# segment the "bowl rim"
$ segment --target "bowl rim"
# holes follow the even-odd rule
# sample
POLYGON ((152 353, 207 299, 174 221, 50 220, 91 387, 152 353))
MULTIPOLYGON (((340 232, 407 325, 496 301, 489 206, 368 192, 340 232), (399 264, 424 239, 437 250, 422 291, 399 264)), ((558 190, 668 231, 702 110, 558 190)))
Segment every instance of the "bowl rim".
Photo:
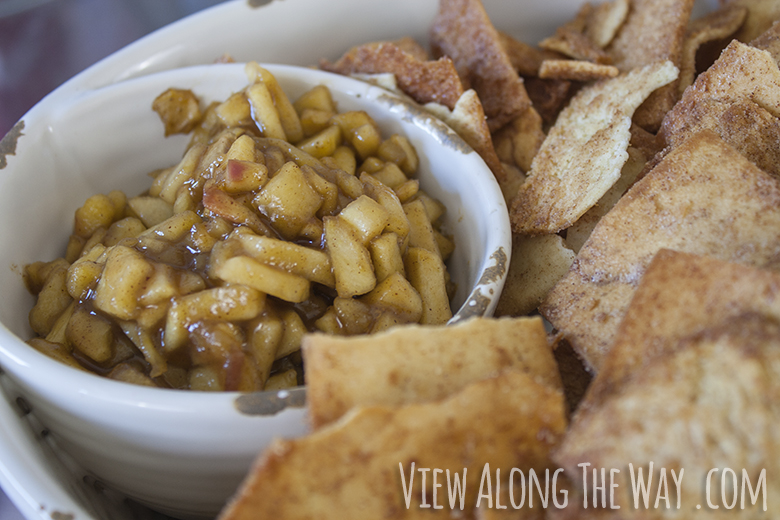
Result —
MULTIPOLYGON (((39 390, 48 385, 39 382, 55 378, 66 396, 76 394, 90 398, 90 403, 99 408, 120 405, 128 409, 140 406, 149 411, 157 410, 169 414, 173 407, 184 413, 197 409, 219 410, 229 403, 234 407, 240 396, 258 394, 280 403, 268 415, 276 414, 288 406, 301 407, 305 397, 305 385, 290 390, 242 392, 233 391, 211 392, 145 387, 114 380, 89 372, 82 372, 40 353, 0 322, 0 367, 14 379, 39 390), (126 389, 132 389, 133 399, 117 399, 126 389), (43 372, 47 377, 40 377, 36 372, 43 372)), ((309 74, 318 83, 321 78, 348 95, 356 97, 371 96, 404 111, 400 118, 411 118, 428 133, 437 136, 438 140, 463 152, 464 158, 479 164, 477 189, 487 191, 496 204, 489 214, 495 215, 497 227, 492 229, 494 246, 486 248, 477 280, 463 303, 448 324, 459 322, 474 316, 491 316, 506 279, 511 251, 511 235, 507 208, 497 181, 483 160, 446 124, 412 101, 382 88, 357 79, 316 69, 286 64, 260 63, 275 75, 292 75, 309 74), (488 266, 487 256, 495 262, 488 266)), ((68 95, 47 97, 33 107, 20 121, 31 121, 36 129, 59 109, 87 101, 94 96, 106 95, 171 78, 186 78, 190 80, 212 74, 215 68, 243 69, 244 63, 194 65, 150 73, 90 89, 70 91, 68 95)), ((19 157, 9 158, 6 168, 11 170, 19 157)))

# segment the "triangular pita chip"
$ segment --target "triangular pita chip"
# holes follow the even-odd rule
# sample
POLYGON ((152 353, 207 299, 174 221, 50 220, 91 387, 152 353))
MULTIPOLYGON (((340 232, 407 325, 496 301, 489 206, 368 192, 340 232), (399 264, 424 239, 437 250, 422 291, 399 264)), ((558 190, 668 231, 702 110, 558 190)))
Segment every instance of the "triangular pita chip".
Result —
MULTIPOLYGON (((627 19, 607 49, 615 65, 622 71, 627 71, 653 63, 669 60, 679 68, 683 42, 693 6, 694 0, 631 0, 631 5, 627 19)), ((653 93, 637 111, 633 119, 645 129, 655 133, 664 116, 678 99, 677 83, 673 82, 653 93)))
POLYGON ((442 120, 464 139, 482 158, 491 170, 498 181, 503 183, 506 179, 506 175, 496 153, 481 101, 474 89, 469 89, 460 96, 452 110, 438 103, 427 103, 424 108, 442 120))
POLYGON ((612 79, 601 81, 581 89, 561 113, 533 161, 528 179, 520 188, 511 208, 513 232, 529 234, 553 233, 569 227, 599 200, 619 178, 621 169, 628 157, 626 150, 631 136, 631 114, 652 91, 676 78, 677 70, 669 61, 645 67, 612 79))
MULTIPOLYGON (((236 520, 317 518, 321 520, 361 520, 377 518, 450 518, 453 511, 470 516, 475 505, 483 466, 488 463, 492 473, 499 469, 506 479, 511 468, 544 470, 549 467, 549 452, 558 443, 566 428, 565 407, 562 393, 539 383, 521 371, 507 371, 498 376, 472 384, 444 401, 398 407, 371 407, 355 409, 341 420, 308 436, 293 440, 278 440, 270 445, 258 460, 236 496, 221 513, 220 520, 236 520), (465 477, 464 509, 448 505, 446 489, 438 489, 441 509, 421 508, 422 493, 420 468, 449 470, 465 477), (405 472, 411 507, 406 507, 400 468, 405 472), (417 473, 410 490, 408 481, 413 462, 417 473)), ((427 502, 432 500, 432 475, 429 471, 426 483, 427 502)), ((441 473, 438 481, 446 487, 445 476, 441 473)))
POLYGON ((727 5, 702 17, 692 21, 688 26, 682 50, 682 54, 680 62, 680 75, 678 83, 678 90, 681 96, 686 88, 694 82, 697 68, 696 57, 698 49, 703 45, 709 42, 724 39, 736 32, 742 24, 747 14, 747 9, 741 6, 727 5))
POLYGON ((694 103, 678 103, 675 113, 675 119, 665 120, 663 136, 670 147, 676 146, 692 135, 705 129, 713 131, 762 169, 780 177, 780 120, 758 105, 750 101, 741 101, 723 102, 704 98, 694 103))
POLYGON ((538 318, 497 319, 475 318, 455 325, 443 327, 408 326, 396 327, 386 332, 369 336, 340 337, 322 334, 306 335, 302 347, 306 371, 307 397, 310 421, 315 428, 333 422, 354 407, 376 405, 392 406, 438 400, 459 391, 470 383, 494 375, 504 368, 513 367, 527 372, 543 384, 560 389, 561 382, 542 321, 538 318))
MULTIPOLYGON (((777 64, 769 52, 733 40, 719 58, 707 71, 699 75, 695 82, 680 101, 685 102, 691 98, 705 98, 721 101, 750 100, 767 110, 775 116, 780 118, 780 71, 777 64)), ((669 117, 675 117, 673 112, 669 117)), ((675 107, 674 113, 679 109, 675 107)))
POLYGON ((495 312, 497 316, 520 316, 529 314, 535 310, 552 288, 568 271, 576 254, 566 247, 562 238, 556 234, 535 236, 514 235, 512 242, 512 253, 506 281, 495 312))
POLYGON ((776 21, 770 28, 755 39, 750 42, 751 46, 764 50, 770 53, 776 62, 780 63, 780 21, 776 21))
POLYGON ((780 1, 776 0, 725 0, 727 5, 743 6, 749 10, 745 21, 743 25, 735 36, 738 40, 746 43, 756 38, 770 28, 773 23, 780 19, 780 1))
MULTIPOLYGON (((772 516, 777 509, 771 498, 780 494, 777 477, 780 473, 780 439, 775 432, 780 419, 780 328, 778 322, 761 315, 750 314, 739 316, 692 336, 681 339, 667 355, 658 357, 633 375, 619 390, 597 406, 578 413, 562 445, 553 456, 573 480, 582 476, 581 463, 588 462, 594 468, 615 468, 621 470, 614 482, 619 486, 612 499, 616 509, 597 509, 595 517, 605 520, 682 518, 697 520, 712 518, 715 512, 709 507, 696 508, 694 504, 703 504, 705 486, 714 485, 709 497, 723 506, 722 497, 737 496, 742 485, 743 505, 726 512, 729 518, 745 519, 772 516), (651 463, 653 467, 651 491, 646 503, 639 492, 632 493, 632 479, 642 466, 646 485, 651 463), (719 489, 721 481, 729 482, 727 468, 731 468, 735 475, 736 489, 719 489), (746 496, 744 483, 746 476, 756 497, 746 496), (668 487, 665 494, 660 480, 663 473, 668 487), (672 479, 680 480, 680 496, 672 479), (764 488, 758 485, 763 474, 764 488)), ((571 499, 575 510, 583 507, 582 497, 571 499)))
POLYGON ((324 59, 320 63, 320 68, 333 72, 346 75, 358 73, 370 74, 385 73, 393 73, 400 89, 420 104, 436 102, 453 109, 463 90, 456 68, 447 56, 434 61, 421 61, 418 57, 420 53, 410 53, 394 42, 376 42, 352 48, 333 64, 324 59))
POLYGON ((558 28, 553 36, 546 38, 539 43, 540 48, 550 51, 554 51, 577 60, 589 61, 594 63, 603 64, 608 64, 612 62, 611 57, 584 34, 573 27, 565 25, 558 28))
MULTIPOLYGON (((602 196, 598 203, 575 222, 566 232, 565 244, 574 254, 578 253, 602 217, 609 212, 623 195, 636 181, 644 170, 646 163, 646 155, 632 145, 627 150, 629 157, 622 169, 619 180, 602 196)), ((514 258, 513 256, 510 265, 514 258)))
POLYGON ((761 313, 780 321, 780 273, 708 257, 684 253, 663 249, 656 254, 644 275, 618 329, 615 340, 589 393, 586 407, 593 406, 621 387, 633 374, 640 372, 655 358, 670 354, 680 339, 716 326, 736 316, 747 313, 761 313))
POLYGON ((430 42, 432 50, 436 56, 449 56, 454 62, 465 88, 473 88, 478 94, 483 106, 491 132, 500 128, 530 106, 530 101, 524 87, 523 82, 514 68, 502 44, 501 38, 489 18, 480 0, 440 0, 439 10, 432 24, 430 32, 430 42))
POLYGON ((492 138, 496 148, 502 147, 502 153, 499 157, 504 161, 514 165, 524 172, 529 171, 533 159, 538 152, 546 136, 543 130, 543 121, 540 115, 533 107, 529 108, 517 117, 510 123, 494 134, 492 138))
POLYGON ((734 40, 724 51, 719 59, 706 71, 700 75, 678 103, 666 116, 659 134, 666 143, 667 151, 703 129, 708 129, 715 132, 760 167, 772 173, 780 174, 780 72, 776 63, 768 52, 734 40))
POLYGON ((544 49, 557 52, 574 59, 592 61, 596 63, 611 63, 611 58, 602 49, 613 39, 618 29, 625 20, 629 7, 629 0, 615 0, 611 2, 605 2, 595 6, 588 2, 583 3, 573 19, 558 28, 553 36, 546 38, 540 42, 539 46, 544 49))
POLYGON ((694 136, 676 148, 627 192, 606 216, 602 218, 579 253, 570 271, 549 294, 540 311, 572 344, 593 371, 600 370, 617 330, 642 276, 653 257, 660 249, 667 248, 698 254, 708 254, 724 260, 760 266, 776 262, 780 255, 780 185, 776 179, 758 168, 713 133, 705 131, 694 136))
POLYGON ((611 42, 626 19, 628 15, 630 4, 630 0, 612 0, 595 5, 588 14, 586 24, 584 30, 586 36, 598 46, 604 48, 611 42))
POLYGON ((563 57, 559 53, 543 50, 516 39, 510 35, 502 31, 498 31, 501 44, 507 54, 514 69, 522 76, 537 76, 539 68, 543 60, 548 59, 553 59, 563 57))

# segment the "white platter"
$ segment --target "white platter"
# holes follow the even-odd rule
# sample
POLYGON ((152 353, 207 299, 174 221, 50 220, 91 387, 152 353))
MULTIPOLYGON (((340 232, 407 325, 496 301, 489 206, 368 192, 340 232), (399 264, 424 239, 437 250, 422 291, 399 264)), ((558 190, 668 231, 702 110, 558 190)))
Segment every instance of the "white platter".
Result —
MULTIPOLYGON (((234 0, 189 17, 149 35, 84 71, 49 95, 65 100, 86 91, 150 73, 185 66, 210 63, 226 53, 238 61, 250 60, 301 65, 316 65, 320 58, 334 59, 350 46, 363 42, 411 35, 421 42, 427 41, 428 28, 438 6, 437 0, 275 0, 234 0)), ((33 416, 24 413, 25 405, 16 398, 16 392, 7 376, 0 375, 0 383, 6 399, 0 399, 0 485, 27 520, 157 520, 163 516, 125 501, 92 480, 53 445, 33 416)), ((580 0, 483 0, 487 10, 497 28, 531 44, 552 32, 555 27, 572 16, 580 4, 580 0)))

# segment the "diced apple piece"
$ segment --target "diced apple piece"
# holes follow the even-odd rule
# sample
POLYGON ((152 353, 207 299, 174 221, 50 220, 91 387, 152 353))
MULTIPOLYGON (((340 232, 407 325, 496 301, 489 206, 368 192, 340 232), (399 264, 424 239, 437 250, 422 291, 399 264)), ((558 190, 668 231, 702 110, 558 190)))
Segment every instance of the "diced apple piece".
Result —
POLYGON ((324 226, 326 247, 332 263, 336 284, 336 290, 339 296, 346 298, 367 293, 377 285, 370 254, 362 242, 359 232, 353 227, 339 217, 327 217, 323 220, 324 226))
POLYGON ((206 150, 206 146, 202 144, 196 144, 189 148, 182 159, 176 167, 169 173, 161 184, 159 197, 171 204, 175 203, 177 193, 184 183, 194 177, 198 163, 206 150))
POLYGON ((187 327, 201 320, 219 320, 236 321, 251 320, 261 313, 265 304, 265 294, 247 285, 231 285, 204 290, 174 299, 173 304, 169 307, 163 337, 164 352, 169 353, 177 349, 186 342, 188 335, 187 327))
POLYGON ((128 238, 133 238, 139 235, 147 229, 147 228, 140 219, 133 217, 127 217, 113 223, 108 229, 103 239, 103 243, 107 246, 111 246, 115 245, 123 239, 128 238))
POLYGON ((228 159, 224 185, 224 190, 229 193, 254 192, 263 186, 268 181, 267 168, 265 165, 252 161, 246 160, 228 159))
POLYGON ((363 302, 369 305, 381 307, 392 312, 399 318, 405 322, 415 323, 419 321, 423 315, 423 300, 418 292, 402 274, 395 272, 380 283, 370 292, 361 298, 363 302))
POLYGON ((418 167, 419 159, 415 149, 406 137, 395 134, 383 141, 380 145, 377 151, 377 155, 383 160, 392 162, 398 165, 407 176, 414 174, 418 167))
POLYGON ((408 220, 410 228, 409 237, 409 247, 418 247, 426 249, 440 256, 438 246, 432 225, 427 215, 424 204, 418 200, 405 204, 403 208, 408 220))
POLYGON ((302 337, 307 331, 305 326, 299 314, 290 308, 281 313, 281 318, 284 331, 275 355, 275 359, 280 359, 300 349, 302 337))
POLYGON ((250 350, 257 366, 261 381, 264 385, 269 376, 273 362, 276 358, 276 353, 281 342, 284 331, 284 327, 281 320, 272 313, 264 313, 253 322, 249 333, 249 340, 250 350))
POLYGON ((247 256, 235 256, 224 261, 214 268, 214 272, 217 277, 229 283, 242 284, 286 301, 297 303, 308 299, 310 288, 310 282, 302 277, 264 264, 247 256))
POLYGON ((104 262, 97 262, 106 250, 105 246, 100 243, 74 262, 68 269, 67 274, 66 285, 69 295, 74 299, 80 299, 84 294, 86 290, 95 286, 104 268, 104 262))
POLYGON ((246 89, 246 94, 252 109, 252 116, 259 130, 264 137, 286 140, 287 138, 283 128, 279 113, 274 105, 273 98, 266 84, 261 81, 253 84, 246 89))
POLYGON ((331 287, 335 287, 335 280, 332 270, 330 258, 326 252, 285 241, 247 233, 237 237, 247 254, 256 260, 273 267, 284 270, 312 281, 331 287))
POLYGON ((274 105, 279 116, 280 122, 287 140, 292 143, 296 143, 303 138, 303 132, 297 111, 276 79, 269 71, 259 66, 256 62, 247 64, 247 73, 250 78, 254 77, 256 82, 262 81, 271 95, 274 105))
POLYGON ((293 162, 286 162, 267 184, 258 193, 253 202, 258 209, 269 218, 274 227, 287 239, 294 239, 311 218, 315 216, 323 202, 322 196, 308 183, 300 167, 293 162))
POLYGON ((384 184, 395 190, 401 185, 407 181, 408 179, 399 166, 392 162, 388 162, 383 165, 381 169, 371 174, 375 178, 384 184))
POLYGON ((147 281, 154 271, 153 267, 140 252, 126 246, 118 245, 113 248, 108 256, 102 275, 96 287, 94 302, 96 308, 118 319, 131 320, 136 316, 138 309, 138 296, 145 287, 147 281))
POLYGON ((312 136, 325 129, 329 126, 330 120, 334 113, 327 111, 310 108, 305 108, 300 114, 300 120, 304 136, 312 136))
POLYGON ((146 196, 139 196, 128 199, 128 206, 138 217, 147 228, 154 226, 170 218, 173 214, 173 206, 164 200, 158 197, 146 196))
POLYGON ((317 85, 300 96, 292 105, 300 115, 306 109, 312 109, 335 113, 336 107, 329 88, 323 85, 317 85))
POLYGON ((243 92, 239 92, 231 95, 228 99, 216 106, 214 110, 216 114, 225 126, 230 127, 245 125, 247 122, 251 122, 251 107, 243 92))
POLYGON ((367 333, 372 325, 374 318, 371 309, 369 305, 357 299, 338 297, 334 299, 333 306, 339 321, 348 335, 354 335, 367 333))
POLYGON ((270 230, 252 208, 239 202, 230 195, 218 187, 213 180, 208 180, 204 186, 203 191, 203 202, 204 208, 216 215, 226 220, 235 224, 243 224, 249 227, 257 233, 266 234, 270 234, 270 230))
POLYGON ((356 167, 356 160, 354 152, 352 149, 346 146, 341 146, 336 149, 332 155, 333 160, 338 168, 350 175, 355 175, 356 167))
POLYGON ((292 368, 282 372, 275 374, 268 379, 264 388, 265 391, 274 391, 287 389, 297 387, 297 374, 296 370, 292 368))
POLYGON ((115 218, 116 210, 112 201, 108 196, 101 194, 97 194, 88 198, 82 207, 78 208, 75 213, 74 233, 83 238, 90 238, 98 228, 107 228, 111 225, 115 218))
POLYGON ((394 233, 398 236, 400 241, 405 244, 409 235, 410 225, 402 204, 393 190, 368 174, 362 174, 360 178, 366 195, 377 201, 381 205, 388 211, 388 223, 384 231, 394 233))
POLYGON ((332 215, 337 209, 340 201, 338 186, 324 178, 311 167, 305 164, 301 169, 307 181, 311 187, 321 195, 323 203, 316 214, 320 217, 332 215))
POLYGON ((114 352, 113 346, 114 336, 111 323, 102 317, 83 309, 77 309, 72 315, 67 325, 66 336, 71 345, 85 356, 98 363, 104 363, 112 359, 114 352))
POLYGON ((153 101, 152 109, 157 112, 165 127, 165 136, 176 134, 185 134, 190 132, 198 123, 202 116, 199 100, 191 90, 184 89, 170 88, 161 94, 153 101))
POLYGON ((299 148, 315 157, 320 158, 332 155, 336 149, 342 142, 342 136, 340 127, 333 125, 327 127, 305 140, 298 144, 299 148))
POLYGON ((433 325, 446 323, 452 316, 450 305, 446 288, 446 274, 444 265, 439 255, 426 249, 415 247, 410 247, 405 255, 404 262, 406 273, 409 281, 421 296, 423 305, 420 323, 433 325))
POLYGON ((398 236, 393 233, 385 233, 373 239, 369 244, 369 249, 374 267, 375 272, 378 282, 381 282, 393 273, 399 273, 404 276, 403 257, 399 245, 398 236))
POLYGON ((36 303, 29 313, 29 321, 32 328, 39 336, 47 336, 58 318, 71 303, 72 299, 67 290, 67 264, 63 262, 57 264, 48 275, 40 292, 36 303))
POLYGON ((193 211, 186 211, 181 213, 177 213, 168 219, 145 231, 138 237, 143 238, 152 238, 161 239, 170 242, 174 242, 180 239, 191 230, 195 224, 202 222, 201 218, 193 211))
POLYGON ((365 195, 362 195, 348 204, 339 214, 342 219, 350 224, 358 231, 361 242, 366 244, 381 233, 386 228, 389 221, 389 213, 383 206, 371 198, 365 195))

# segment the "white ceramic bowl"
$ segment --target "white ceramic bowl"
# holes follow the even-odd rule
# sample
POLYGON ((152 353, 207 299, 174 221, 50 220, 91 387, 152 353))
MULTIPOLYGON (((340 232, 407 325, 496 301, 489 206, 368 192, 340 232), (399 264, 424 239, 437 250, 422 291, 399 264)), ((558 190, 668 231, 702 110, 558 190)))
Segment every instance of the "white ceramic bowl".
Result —
MULTIPOLYGON (((106 486, 161 511, 181 516, 210 516, 216 513, 244 476, 256 454, 275 436, 296 436, 305 432, 304 389, 250 394, 193 392, 145 388, 114 381, 70 369, 28 347, 22 340, 32 336, 26 318, 34 300, 22 285, 21 269, 26 263, 62 256, 75 211, 89 195, 120 189, 131 195, 149 187, 148 171, 177 162, 189 137, 163 138, 162 124, 151 108, 152 99, 169 87, 190 88, 205 101, 225 99, 247 83, 242 64, 191 67, 152 74, 83 93, 66 100, 56 97, 44 100, 24 117, 24 125, 0 178, 0 241, 0 265, 16 267, 0 271, 4 297, 0 302, 0 364, 37 419, 50 430, 53 441, 106 486)), ((408 136, 420 155, 419 179, 424 190, 447 205, 445 229, 454 235, 456 250, 448 265, 458 289, 452 305, 457 311, 454 320, 491 313, 503 284, 511 243, 507 211, 498 186, 482 160, 454 132, 415 105, 367 83, 311 69, 267 65, 291 98, 320 83, 329 86, 340 110, 364 109, 379 123, 386 136, 395 131, 408 136)))

